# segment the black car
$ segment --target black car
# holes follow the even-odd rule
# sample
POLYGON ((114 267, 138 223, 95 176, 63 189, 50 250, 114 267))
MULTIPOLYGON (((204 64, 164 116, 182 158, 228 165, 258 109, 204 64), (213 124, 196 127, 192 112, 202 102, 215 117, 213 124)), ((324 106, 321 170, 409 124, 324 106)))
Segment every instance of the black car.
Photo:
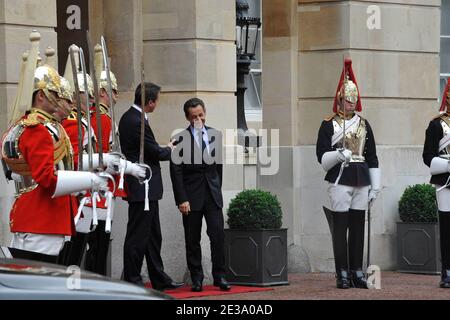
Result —
POLYGON ((0 249, 0 300, 131 300, 165 300, 173 298, 160 292, 148 289, 124 282, 116 280, 93 273, 79 270, 77 267, 68 267, 47 263, 28 260, 14 259, 6 258, 0 249))

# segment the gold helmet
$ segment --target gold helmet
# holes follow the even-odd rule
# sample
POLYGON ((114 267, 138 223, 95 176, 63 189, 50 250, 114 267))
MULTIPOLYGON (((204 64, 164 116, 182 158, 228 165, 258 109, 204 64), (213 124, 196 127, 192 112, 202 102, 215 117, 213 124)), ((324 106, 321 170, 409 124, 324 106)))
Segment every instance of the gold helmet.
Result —
POLYGON ((344 96, 347 101, 351 103, 357 103, 359 95, 358 94, 358 89, 355 83, 347 77, 342 88, 342 92, 340 94, 344 96))
POLYGON ((68 80, 63 77, 60 78, 61 84, 60 89, 61 87, 61 92, 59 96, 60 98, 65 99, 73 103, 73 91, 71 86, 68 80))
POLYGON ((39 90, 43 90, 47 95, 47 91, 53 91, 59 95, 61 92, 61 88, 60 90, 61 84, 60 77, 57 71, 53 68, 49 66, 45 65, 44 66, 40 66, 35 70, 34 77, 34 84, 33 93, 39 90))
MULTIPOLYGON (((108 90, 108 82, 107 75, 106 71, 102 71, 100 75, 99 84, 100 89, 103 89, 108 90)), ((110 71, 110 75, 112 90, 118 91, 117 79, 116 78, 113 72, 110 71)))
MULTIPOLYGON (((89 96, 92 97, 94 96, 94 87, 93 82, 89 74, 86 74, 87 82, 87 88, 89 96)), ((78 73, 77 76, 79 88, 79 92, 85 93, 85 88, 84 77, 83 73, 78 73)))

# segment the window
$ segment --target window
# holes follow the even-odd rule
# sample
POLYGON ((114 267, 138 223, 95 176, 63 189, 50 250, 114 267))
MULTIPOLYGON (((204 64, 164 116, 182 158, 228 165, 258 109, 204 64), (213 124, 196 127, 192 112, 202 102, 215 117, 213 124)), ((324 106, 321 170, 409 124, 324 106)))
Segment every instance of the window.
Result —
MULTIPOLYGON (((251 70, 249 75, 246 79, 246 85, 247 89, 245 95, 245 110, 247 121, 261 121, 262 113, 261 106, 262 102, 261 87, 261 69, 262 71, 261 62, 262 54, 261 50, 262 40, 262 30, 260 27, 255 54, 256 52, 255 61, 250 65, 251 70)), ((250 8, 249 15, 253 17, 257 17, 261 18, 262 15, 261 0, 247 0, 250 8)), ((254 43, 254 39, 250 39, 249 43, 254 43)), ((255 32, 250 34, 255 35, 255 32)))

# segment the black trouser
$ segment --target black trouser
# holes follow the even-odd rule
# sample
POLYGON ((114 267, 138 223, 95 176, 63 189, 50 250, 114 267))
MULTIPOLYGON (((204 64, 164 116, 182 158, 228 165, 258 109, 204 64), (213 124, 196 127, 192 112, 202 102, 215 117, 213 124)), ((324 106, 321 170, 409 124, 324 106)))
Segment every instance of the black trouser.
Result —
POLYGON ((86 252, 85 266, 85 270, 97 273, 106 276, 107 272, 107 260, 110 243, 110 233, 105 233, 105 228, 106 222, 103 220, 98 220, 98 224, 95 230, 89 233, 87 241, 88 245, 88 248, 86 252))
POLYGON ((58 264, 67 266, 76 265, 80 267, 84 254, 86 247, 88 233, 82 233, 78 232, 73 236, 72 236, 70 241, 66 241, 63 248, 58 257, 58 264))
POLYGON ((203 208, 198 211, 191 211, 187 216, 183 214, 183 224, 185 233, 186 255, 188 267, 190 271, 192 280, 203 280, 202 255, 200 242, 201 236, 203 215, 207 225, 207 233, 210 239, 212 268, 212 276, 216 279, 225 275, 224 233, 224 221, 222 209, 218 207, 211 195, 208 186, 205 192, 205 198, 203 208))
POLYGON ((361 210, 356 210, 350 209, 349 212, 334 212, 333 223, 333 248, 335 259, 335 265, 337 274, 342 270, 351 271, 362 270, 364 246, 365 211, 361 210))
POLYGON ((160 255, 162 239, 160 225, 158 201, 149 201, 150 212, 144 212, 144 202, 129 202, 129 208, 128 212, 129 216, 124 246, 124 280, 133 283, 142 285, 141 271, 144 257, 145 256, 148 268, 149 277, 154 288, 161 288, 173 281, 164 271, 163 263, 160 255))
POLYGON ((442 270, 450 270, 450 212, 439 211, 439 220, 440 240, 441 258, 442 266, 442 270))

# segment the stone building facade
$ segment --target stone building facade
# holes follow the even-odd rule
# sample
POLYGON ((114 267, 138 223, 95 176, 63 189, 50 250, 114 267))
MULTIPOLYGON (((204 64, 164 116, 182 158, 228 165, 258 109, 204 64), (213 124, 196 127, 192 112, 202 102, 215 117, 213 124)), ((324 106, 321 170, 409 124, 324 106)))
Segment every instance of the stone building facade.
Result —
MULTIPOLYGON (((422 144, 427 123, 437 113, 439 96, 441 0, 382 0, 374 1, 362 0, 262 0, 262 122, 252 124, 266 129, 279 129, 280 164, 278 173, 272 176, 260 175, 256 165, 225 165, 224 197, 226 203, 245 186, 255 186, 274 192, 282 202, 284 226, 289 227, 289 270, 294 272, 333 271, 333 259, 330 235, 321 207, 328 204, 322 170, 315 156, 316 135, 322 119, 332 112, 332 102, 345 55, 352 58, 363 101, 363 116, 369 119, 375 134, 383 177, 383 193, 372 209, 372 260, 383 269, 396 269, 396 228, 398 199, 407 185, 428 181, 428 172, 421 159, 422 144)), ((235 0, 88 0, 89 28, 93 39, 98 39, 102 33, 107 40, 113 69, 119 80, 120 98, 116 114, 120 116, 132 103, 134 89, 140 78, 140 64, 143 56, 147 79, 162 85, 164 92, 160 106, 149 119, 160 143, 165 145, 174 129, 188 126, 181 111, 183 102, 194 95, 206 102, 209 125, 223 130, 236 128, 235 0)), ((0 130, 6 130, 9 107, 13 101, 18 78, 19 58, 28 45, 28 33, 37 28, 42 34, 41 53, 49 45, 56 48, 59 34, 55 33, 57 0, 0 0, 0 130)), ((163 235, 163 257, 168 273, 180 281, 186 271, 182 222, 174 203, 167 164, 163 164, 164 198, 159 205, 163 235)), ((120 202, 113 226, 112 277, 120 277, 122 265, 122 248, 127 218, 127 204, 120 202)), ((0 174, 0 243, 5 244, 9 239, 8 213, 13 199, 12 187, 0 174)), ((209 248, 207 238, 204 232, 203 251, 208 266, 209 248)))

